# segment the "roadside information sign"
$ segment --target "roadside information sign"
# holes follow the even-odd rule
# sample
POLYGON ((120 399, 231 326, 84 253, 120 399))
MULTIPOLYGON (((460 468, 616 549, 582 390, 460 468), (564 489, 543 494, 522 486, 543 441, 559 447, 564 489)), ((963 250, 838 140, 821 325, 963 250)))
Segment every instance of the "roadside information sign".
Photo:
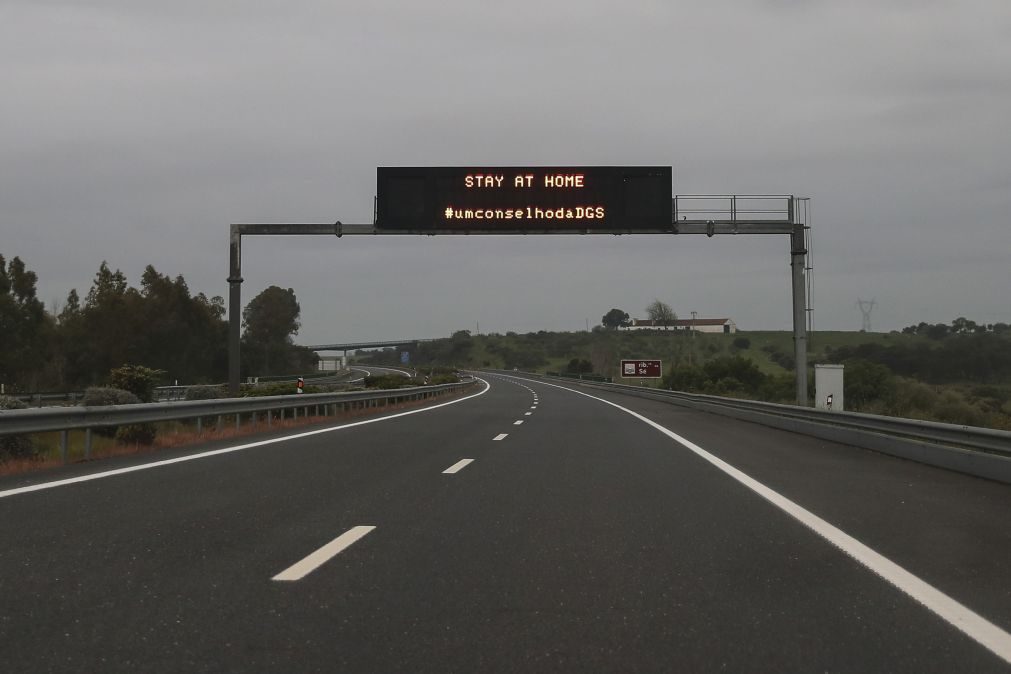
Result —
POLYGON ((649 360, 621 360, 621 372, 623 378, 662 378, 662 371, 661 360, 657 359, 649 360))

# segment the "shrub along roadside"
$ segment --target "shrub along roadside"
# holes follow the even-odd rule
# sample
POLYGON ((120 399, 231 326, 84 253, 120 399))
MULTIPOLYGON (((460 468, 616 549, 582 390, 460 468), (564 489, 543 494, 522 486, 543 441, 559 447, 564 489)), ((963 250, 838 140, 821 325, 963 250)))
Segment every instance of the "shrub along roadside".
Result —
MULTIPOLYGON (((153 442, 156 435, 156 429, 153 423, 146 423, 142 424, 132 424, 119 427, 113 426, 96 428, 94 433, 106 437, 115 437, 117 441, 126 444, 136 444, 149 445, 153 442)), ((85 391, 81 404, 86 407, 115 405, 136 404, 141 403, 139 397, 130 391, 108 387, 91 387, 85 391)))
POLYGON ((710 360, 702 366, 683 366, 672 369, 662 380, 662 387, 682 391, 734 397, 749 397, 774 402, 792 402, 795 392, 793 374, 773 375, 762 373, 752 360, 738 356, 724 356, 710 360))
MULTIPOLYGON (((0 437, 0 464, 10 459, 35 459, 38 455, 38 449, 30 437, 23 435, 6 435, 0 437)), ((14 397, 8 396, 0 396, 0 410, 9 410, 26 409, 27 405, 14 397)))

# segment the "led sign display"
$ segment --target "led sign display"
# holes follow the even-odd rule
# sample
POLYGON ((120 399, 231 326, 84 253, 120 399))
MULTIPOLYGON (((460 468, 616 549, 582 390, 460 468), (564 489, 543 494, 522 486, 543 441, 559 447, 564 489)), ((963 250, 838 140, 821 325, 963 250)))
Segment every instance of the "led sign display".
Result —
POLYGON ((432 230, 528 230, 533 231, 572 230, 670 229, 671 223, 672 167, 595 167, 378 167, 377 172, 376 228, 419 231, 432 230))

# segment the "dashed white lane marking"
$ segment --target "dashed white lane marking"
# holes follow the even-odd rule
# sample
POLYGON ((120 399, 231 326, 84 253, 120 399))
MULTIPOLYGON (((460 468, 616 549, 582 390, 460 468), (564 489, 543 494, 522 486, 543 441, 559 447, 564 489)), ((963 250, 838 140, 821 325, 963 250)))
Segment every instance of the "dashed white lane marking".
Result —
POLYGON ((485 379, 475 378, 486 386, 483 390, 475 394, 432 406, 365 420, 255 442, 168 459, 74 477, 0 491, 1 498, 114 476, 230 453, 287 441, 369 424, 382 422, 405 416, 432 411, 450 405, 457 404, 484 394, 490 389, 490 384, 485 379))
POLYGON ((443 471, 443 474, 455 474, 474 461, 474 459, 462 459, 450 467, 443 471))
POLYGON ((695 444, 651 420, 629 409, 610 401, 576 390, 553 384, 543 384, 565 390, 598 401, 622 411, 650 426, 677 442, 786 513, 838 548, 843 552, 1011 665, 1011 635, 999 627, 843 531, 695 444))
POLYGON ((532 412, 527 412, 526 411, 525 416, 529 416, 532 415, 532 412))
POLYGON ((523 422, 523 420, 518 420, 514 422, 514 425, 521 425, 523 422))
POLYGON ((538 408, 536 407, 538 406, 534 405, 529 408, 532 410, 538 408))
POLYGON ((298 581, 325 563, 376 528, 375 526, 356 526, 346 532, 301 560, 273 577, 273 581, 298 581))
POLYGON ((493 438, 493 441, 500 441, 507 437, 509 435, 506 433, 502 433, 497 435, 497 436, 493 438))

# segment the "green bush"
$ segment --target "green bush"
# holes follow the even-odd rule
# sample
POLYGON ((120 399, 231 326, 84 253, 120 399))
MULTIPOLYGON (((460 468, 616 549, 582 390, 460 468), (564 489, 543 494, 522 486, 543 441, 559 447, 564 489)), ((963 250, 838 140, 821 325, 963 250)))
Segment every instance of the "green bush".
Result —
POLYGON ((671 390, 689 392, 700 392, 705 389, 708 379, 704 371, 699 367, 680 366, 671 370, 664 377, 661 384, 663 388, 671 390))
POLYGON ((796 360, 793 355, 779 351, 775 351, 770 356, 771 360, 785 369, 791 371, 795 369, 796 365, 796 360))
POLYGON ((589 373, 593 371, 593 367, 591 362, 585 359, 574 358, 567 364, 566 372, 571 373, 589 373))
POLYGON ((745 337, 738 337, 733 340, 732 345, 736 348, 741 350, 745 350, 750 348, 751 343, 749 338, 745 337))
POLYGON ((758 395, 759 399, 770 402, 775 402, 792 404, 796 402, 796 383, 794 375, 789 374, 769 375, 761 386, 758 395))
POLYGON ((209 400, 218 399, 224 397, 221 387, 201 385, 202 386, 192 386, 187 389, 185 399, 189 401, 209 400))
MULTIPOLYGON (((38 450, 30 437, 22 435, 6 435, 0 437, 0 464, 9 459, 38 458, 38 450)), ((9 396, 0 396, 0 410, 13 410, 26 409, 27 405, 16 398, 9 396)))
MULTIPOLYGON (((297 394, 297 388, 294 381, 288 382, 276 382, 271 384, 242 387, 240 397, 282 396, 280 395, 293 395, 297 394)), ((306 386, 303 393, 312 393, 319 392, 316 387, 306 386)))
POLYGON ((379 376, 367 376, 364 381, 366 388, 391 389, 395 389, 415 385, 411 380, 399 375, 381 375, 379 376))
POLYGON ((757 392, 765 380, 765 376, 751 360, 738 356, 728 357, 724 356, 711 360, 703 365, 703 370, 710 381, 715 382, 725 379, 732 379, 740 383, 740 390, 753 394, 757 392))
MULTIPOLYGON (((89 387, 84 393, 80 405, 88 407, 135 404, 142 402, 134 393, 126 390, 109 387, 89 387)), ((94 428, 94 433, 104 437, 116 437, 118 431, 116 426, 94 428)))
POLYGON ((165 371, 152 369, 143 366, 131 365, 126 364, 111 371, 109 377, 110 387, 128 391, 132 393, 142 402, 152 402, 154 390, 160 377, 165 374, 165 371))
POLYGON ((80 405, 88 407, 97 406, 121 405, 130 404, 138 404, 142 402, 139 397, 129 391, 111 387, 89 387, 83 394, 80 405))
POLYGON ((912 416, 919 418, 930 418, 937 403, 938 396, 932 387, 917 381, 903 378, 896 378, 894 385, 894 392, 889 405, 885 410, 886 414, 903 417, 912 416))
POLYGON ((142 424, 132 424, 119 427, 115 434, 116 441, 122 444, 132 444, 149 445, 153 443, 157 432, 153 423, 144 423, 142 424))
POLYGON ((745 385, 735 377, 723 377, 707 385, 705 392, 710 395, 736 397, 740 394, 745 392, 745 385))
POLYGON ((951 391, 946 391, 942 395, 940 400, 934 409, 933 415, 939 422, 963 425, 978 426, 982 425, 984 417, 980 410, 966 402, 962 397, 951 391))
POLYGON ((853 409, 858 409, 874 402, 878 402, 886 404, 891 401, 894 396, 896 388, 894 377, 889 369, 883 365, 860 359, 852 359, 845 362, 844 386, 846 405, 853 409))

